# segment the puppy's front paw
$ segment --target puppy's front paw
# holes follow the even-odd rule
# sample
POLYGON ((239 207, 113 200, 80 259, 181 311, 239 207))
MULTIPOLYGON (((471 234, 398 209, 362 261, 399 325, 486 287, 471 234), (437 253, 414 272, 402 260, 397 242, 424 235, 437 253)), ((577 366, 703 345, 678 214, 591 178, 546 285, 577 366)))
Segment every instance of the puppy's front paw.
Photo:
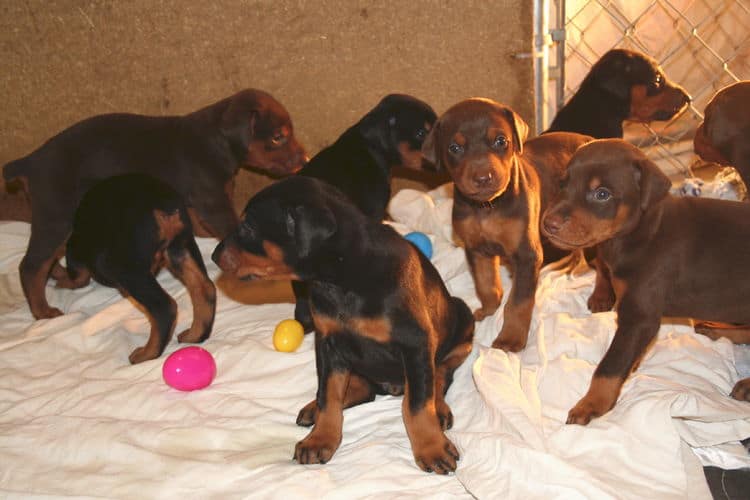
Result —
POLYGON ((473 314, 475 321, 482 321, 485 317, 490 316, 495 313, 498 307, 488 307, 482 306, 474 311, 473 314))
POLYGON ((750 378, 746 378, 737 382, 733 389, 730 396, 737 400, 750 402, 750 378))
POLYGON ((602 416, 610 410, 611 406, 600 399, 596 399, 589 397, 583 397, 569 412, 566 424, 571 424, 586 425, 594 418, 602 416))
POLYGON ((427 472, 434 472, 438 474, 447 474, 456 470, 457 464, 460 456, 456 447, 445 435, 441 435, 441 439, 435 439, 418 449, 414 449, 414 455, 416 464, 423 470, 427 472))
POLYGON ((522 328, 511 326, 508 322, 506 324, 493 342, 491 347, 508 352, 519 352, 525 348, 528 338, 528 330, 522 328))
POLYGON ((313 425, 316 421, 318 412, 318 408, 316 400, 313 400, 302 408, 299 412, 296 421, 297 425, 305 427, 309 427, 313 425))
POLYGON ((313 430, 306 438, 296 444, 295 448, 294 459, 301 464, 325 464, 332 458, 340 442, 340 436, 337 440, 336 436, 313 430))
POLYGON ((33 316, 37 319, 50 319, 61 316, 64 314, 60 309, 51 306, 47 306, 37 311, 33 311, 33 316))

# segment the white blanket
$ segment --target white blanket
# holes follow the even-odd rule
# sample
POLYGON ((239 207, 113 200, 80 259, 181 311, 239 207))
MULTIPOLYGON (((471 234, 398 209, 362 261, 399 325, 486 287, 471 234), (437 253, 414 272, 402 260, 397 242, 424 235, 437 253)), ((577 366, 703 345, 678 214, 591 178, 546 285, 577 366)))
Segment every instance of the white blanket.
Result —
MULTIPOLYGON (((291 460, 295 443, 309 431, 294 424, 298 410, 315 396, 316 382, 311 335, 295 353, 275 352, 270 337, 277 322, 293 316, 293 304, 251 306, 238 304, 220 293, 213 336, 203 345, 217 360, 217 377, 208 388, 186 394, 167 387, 160 376, 164 357, 181 346, 173 341, 161 359, 129 366, 127 354, 145 342, 149 328, 145 315, 116 291, 94 283, 80 290, 47 289, 48 300, 67 314, 52 320, 33 321, 21 292, 17 270, 30 233, 27 223, 0 223, 0 497, 59 496, 122 498, 466 498, 710 498, 695 447, 705 460, 727 466, 750 466, 746 452, 736 441, 750 435, 750 405, 726 397, 737 377, 731 344, 695 335, 688 326, 666 325, 637 373, 627 382, 615 410, 585 427, 563 425, 567 411, 587 389, 591 374, 614 332, 614 314, 589 314, 584 303, 593 285, 593 272, 572 276, 548 271, 541 279, 528 347, 519 355, 488 349, 503 322, 501 312, 477 325, 475 350, 458 371, 447 398, 456 419, 448 434, 463 455, 456 473, 446 477, 423 473, 415 464, 401 418, 401 399, 387 396, 345 411, 343 443, 329 464, 304 467, 291 460)), ((450 242, 450 195, 445 189, 428 194, 406 190, 396 196, 389 207, 400 231, 421 230, 432 236, 435 253, 433 260, 452 291, 474 307, 478 304, 462 251, 450 242)), ((189 325, 192 311, 186 290, 166 271, 158 279, 179 304, 178 332, 189 325)), ((211 277, 220 273, 209 257, 216 241, 198 240, 211 277)))

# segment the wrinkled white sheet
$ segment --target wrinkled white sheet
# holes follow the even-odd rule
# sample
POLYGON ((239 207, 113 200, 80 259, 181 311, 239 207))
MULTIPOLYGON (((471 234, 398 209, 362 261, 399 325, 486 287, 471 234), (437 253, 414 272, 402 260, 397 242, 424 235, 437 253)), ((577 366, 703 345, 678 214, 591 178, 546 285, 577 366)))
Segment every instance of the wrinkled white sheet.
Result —
MULTIPOLYGON (((67 314, 52 320, 32 321, 16 273, 30 233, 27 223, 0 223, 0 497, 58 496, 122 498, 471 498, 710 498, 700 464, 690 447, 702 447, 717 460, 734 459, 736 466, 750 465, 736 441, 750 435, 750 406, 726 397, 737 377, 731 345, 697 336, 686 326, 666 325, 638 372, 628 381, 615 411, 585 427, 563 425, 567 411, 586 390, 591 374, 614 332, 614 314, 589 314, 584 303, 593 285, 593 273, 571 276, 552 272, 542 275, 528 348, 520 354, 508 354, 487 348, 503 323, 500 312, 478 324, 475 350, 457 373, 447 398, 455 416, 455 428, 447 433, 463 454, 456 473, 447 477, 427 474, 416 468, 402 421, 400 398, 380 397, 374 402, 346 410, 342 445, 329 465, 301 466, 291 460, 295 443, 309 431, 294 424, 298 410, 314 397, 316 385, 312 339, 309 335, 296 353, 275 352, 270 336, 277 322, 293 315, 293 304, 242 306, 220 294, 214 333, 204 345, 217 359, 217 376, 211 387, 186 394, 167 387, 160 378, 164 357, 181 346, 173 341, 162 358, 131 367, 126 356, 145 341, 149 327, 145 317, 116 291, 96 284, 75 291, 47 287, 48 300, 67 314)), ((428 194, 404 189, 394 198, 390 209, 399 231, 421 230, 431 235, 435 252, 433 260, 452 291, 474 307, 478 304, 462 251, 450 242, 450 192, 444 188, 428 194)), ((192 311, 186 290, 166 271, 158 279, 179 304, 178 332, 190 323, 192 311)), ((209 259, 215 240, 198 240, 212 278, 220 272, 209 259)))

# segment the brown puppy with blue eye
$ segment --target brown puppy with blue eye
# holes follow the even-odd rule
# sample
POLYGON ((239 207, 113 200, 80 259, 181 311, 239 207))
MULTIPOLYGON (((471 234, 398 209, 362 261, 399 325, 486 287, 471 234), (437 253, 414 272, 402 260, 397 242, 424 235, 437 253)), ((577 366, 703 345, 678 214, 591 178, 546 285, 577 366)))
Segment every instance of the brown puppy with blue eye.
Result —
POLYGON ((480 320, 494 313, 501 304, 503 293, 499 270, 501 258, 513 272, 513 286, 504 310, 503 328, 493 343, 493 347, 515 352, 524 348, 526 344, 539 272, 543 262, 552 262, 566 254, 551 246, 544 246, 539 231, 539 216, 556 193, 567 161, 579 146, 591 140, 589 136, 562 132, 546 134, 525 142, 529 126, 511 109, 490 99, 472 98, 457 103, 439 118, 423 145, 422 154, 439 169, 447 169, 455 184, 452 220, 454 233, 462 240, 481 307, 474 312, 475 319, 480 320))
MULTIPOLYGON (((691 318, 741 324, 750 324, 750 205, 738 202, 693 197, 675 198, 668 193, 672 182, 638 148, 620 139, 596 140, 580 148, 573 156, 567 170, 568 177, 557 201, 543 214, 542 231, 555 245, 571 250, 597 245, 599 259, 611 276, 615 293, 618 326, 611 345, 596 369, 589 390, 568 414, 568 424, 586 424, 593 418, 603 415, 615 405, 622 386, 658 333, 662 316, 691 318)), ((728 330, 700 331, 713 338, 724 336, 736 343, 750 343, 750 328, 728 330)), ((750 402, 750 377, 737 382, 731 394, 736 399, 750 402)))

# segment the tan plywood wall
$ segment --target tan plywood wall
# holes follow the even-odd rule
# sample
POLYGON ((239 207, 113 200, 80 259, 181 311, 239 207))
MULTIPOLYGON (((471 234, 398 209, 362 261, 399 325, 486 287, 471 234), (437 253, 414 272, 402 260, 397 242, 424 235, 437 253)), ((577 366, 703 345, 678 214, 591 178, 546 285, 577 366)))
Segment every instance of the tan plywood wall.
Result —
MULTIPOLYGON (((405 1, 323 0, 272 1, 206 0, 55 1, 31 0, 0 2, 0 165, 31 151, 50 136, 84 117, 107 112, 129 112, 160 115, 186 113, 249 86, 264 89, 283 102, 292 115, 298 136, 311 154, 324 147, 389 92, 410 93, 430 103, 439 113, 458 100, 471 96, 488 96, 511 105, 533 125, 533 78, 531 60, 512 56, 530 51, 532 42, 532 2, 513 0, 447 2, 436 0, 405 1)), ((242 202, 269 179, 255 174, 242 174, 242 202)), ((7 203, 18 198, 3 193, 0 218, 11 218, 21 213, 7 203)))

